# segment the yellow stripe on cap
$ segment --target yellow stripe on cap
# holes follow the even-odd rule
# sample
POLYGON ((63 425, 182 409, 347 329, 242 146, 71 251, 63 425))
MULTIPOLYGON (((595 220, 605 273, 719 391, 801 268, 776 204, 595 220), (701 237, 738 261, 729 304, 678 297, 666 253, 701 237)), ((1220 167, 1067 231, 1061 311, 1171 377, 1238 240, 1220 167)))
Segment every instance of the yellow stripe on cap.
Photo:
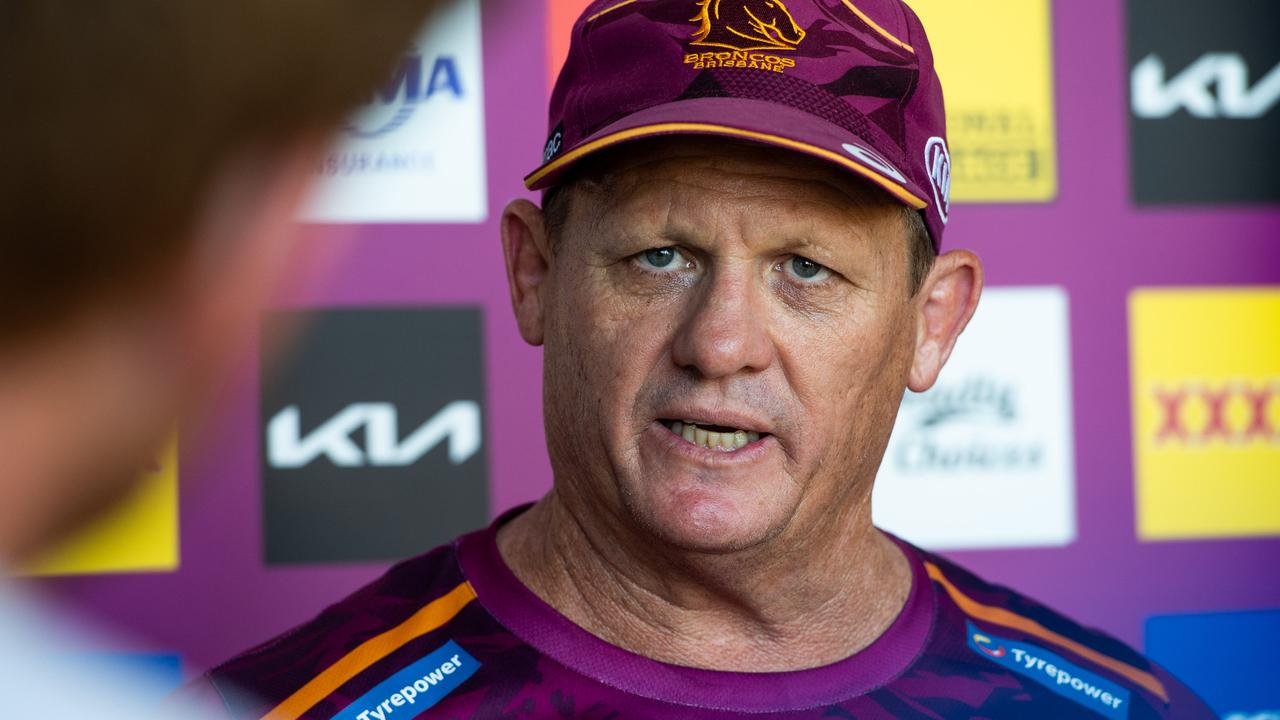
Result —
POLYGON ((469 582, 463 582, 448 593, 426 605, 400 624, 363 642, 309 681, 264 716, 261 720, 296 720, 330 694, 370 666, 411 641, 446 624, 475 598, 476 594, 469 582))
POLYGON ((889 41, 915 55, 915 51, 913 47, 900 40, 881 26, 860 10, 849 0, 842 0, 843 4, 876 32, 889 41))
POLYGON ((586 22, 591 23, 600 17, 627 5, 633 4, 636 0, 623 0, 623 1, 598 12, 587 18, 586 22))
POLYGON ((858 163, 851 158, 821 147, 776 135, 705 123, 672 122, 646 125, 615 132, 579 146, 539 168, 524 179, 525 188, 532 189, 541 180, 551 173, 591 153, 625 141, 664 134, 677 133, 698 133, 743 138, 792 149, 835 162, 865 177, 885 189, 904 203, 916 209, 923 209, 929 205, 926 201, 918 197, 902 186, 858 163))

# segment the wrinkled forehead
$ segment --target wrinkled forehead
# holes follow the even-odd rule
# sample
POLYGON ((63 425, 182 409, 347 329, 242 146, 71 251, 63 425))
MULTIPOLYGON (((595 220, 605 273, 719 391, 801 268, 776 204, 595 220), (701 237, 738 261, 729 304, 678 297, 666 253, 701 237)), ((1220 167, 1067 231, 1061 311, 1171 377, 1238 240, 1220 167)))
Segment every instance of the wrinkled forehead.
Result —
POLYGON ((670 136, 644 139, 622 144, 590 159, 575 177, 597 186, 604 191, 652 187, 658 180, 695 181, 702 178, 732 183, 736 186, 778 184, 781 191, 784 187, 841 193, 851 204, 896 205, 897 201, 881 189, 859 177, 804 154, 748 141, 712 136, 670 136))
MULTIPOLYGON (((565 185, 573 188, 575 211, 596 221, 642 220, 656 212, 706 210, 712 205, 743 212, 763 211, 774 221, 859 223, 892 213, 901 205, 890 195, 868 181, 805 155, 755 143, 715 137, 671 136, 626 143, 588 160, 565 185)), ((662 218, 648 217, 656 222, 662 218)))

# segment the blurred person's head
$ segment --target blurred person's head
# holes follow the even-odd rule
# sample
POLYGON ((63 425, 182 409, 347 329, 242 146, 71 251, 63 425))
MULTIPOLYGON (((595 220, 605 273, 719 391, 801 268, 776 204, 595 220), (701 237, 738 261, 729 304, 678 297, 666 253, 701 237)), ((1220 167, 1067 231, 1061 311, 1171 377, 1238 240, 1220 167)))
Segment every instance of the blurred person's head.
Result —
POLYGON ((314 163, 345 115, 371 95, 433 6, 432 0, 231 0, 75 2, 68 0, 13 0, 0 4, 0 102, 5 109, 0 155, 6 162, 0 181, 0 446, 6 465, 0 476, 0 560, 18 560, 108 504, 142 473, 178 418, 224 377, 272 284, 288 269, 295 206, 312 178, 314 163))

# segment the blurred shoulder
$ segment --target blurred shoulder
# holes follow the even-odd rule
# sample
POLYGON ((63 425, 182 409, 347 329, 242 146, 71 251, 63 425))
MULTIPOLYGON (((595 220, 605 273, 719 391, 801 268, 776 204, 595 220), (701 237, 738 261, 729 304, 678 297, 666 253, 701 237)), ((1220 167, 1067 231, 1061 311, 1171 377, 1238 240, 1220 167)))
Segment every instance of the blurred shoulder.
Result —
POLYGON ((456 541, 395 565, 379 578, 323 610, 316 617, 234 657, 208 671, 177 693, 175 704, 185 707, 215 708, 231 718, 258 717, 307 686, 313 679, 339 662, 356 662, 376 659, 381 645, 390 645, 388 635, 432 631, 449 620, 476 595, 457 564, 456 541))

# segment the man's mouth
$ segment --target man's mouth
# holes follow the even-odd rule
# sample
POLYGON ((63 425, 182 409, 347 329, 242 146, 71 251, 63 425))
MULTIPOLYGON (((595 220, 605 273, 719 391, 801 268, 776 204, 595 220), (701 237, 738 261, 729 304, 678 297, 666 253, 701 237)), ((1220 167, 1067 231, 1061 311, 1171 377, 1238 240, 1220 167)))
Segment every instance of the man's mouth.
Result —
POLYGON ((733 452, 759 440, 763 437, 767 437, 769 433, 762 433, 719 425, 699 423, 694 420, 658 419, 668 430, 692 444, 711 450, 726 452, 733 452))

